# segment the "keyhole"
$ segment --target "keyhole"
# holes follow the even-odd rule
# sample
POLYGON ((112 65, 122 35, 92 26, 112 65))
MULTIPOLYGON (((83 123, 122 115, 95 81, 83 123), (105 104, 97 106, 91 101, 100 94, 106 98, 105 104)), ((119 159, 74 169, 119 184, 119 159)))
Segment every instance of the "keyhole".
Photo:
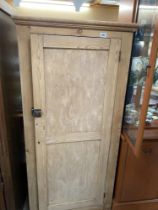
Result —
POLYGON ((82 34, 83 30, 80 28, 78 29, 77 30, 77 34, 82 34))

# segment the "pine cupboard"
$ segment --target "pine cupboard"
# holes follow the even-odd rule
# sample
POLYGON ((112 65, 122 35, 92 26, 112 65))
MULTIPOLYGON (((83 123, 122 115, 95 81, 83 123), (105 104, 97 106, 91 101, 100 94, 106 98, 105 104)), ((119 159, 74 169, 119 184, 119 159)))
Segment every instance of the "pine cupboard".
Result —
POLYGON ((30 210, 56 210, 83 209, 87 210, 94 209, 98 210, 103 208, 107 210, 111 209, 112 198, 119 141, 122 115, 131 50, 133 33, 136 30, 137 26, 133 24, 125 24, 104 22, 88 21, 83 22, 55 20, 33 19, 14 17, 17 27, 19 51, 23 107, 28 180, 30 210))

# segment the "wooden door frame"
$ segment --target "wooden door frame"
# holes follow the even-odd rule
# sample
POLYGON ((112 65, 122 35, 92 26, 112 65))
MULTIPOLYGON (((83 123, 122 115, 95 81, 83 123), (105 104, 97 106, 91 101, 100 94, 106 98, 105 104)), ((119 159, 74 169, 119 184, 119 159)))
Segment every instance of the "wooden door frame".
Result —
POLYGON ((112 135, 111 139, 109 152, 107 173, 106 178, 107 176, 106 186, 107 192, 105 196, 105 202, 106 204, 105 209, 111 208, 113 191, 115 173, 117 161, 119 143, 119 139, 121 130, 121 123, 124 103, 128 72, 131 53, 133 34, 137 27, 137 25, 128 24, 108 23, 104 23, 100 24, 91 22, 72 22, 53 21, 44 21, 27 19, 20 20, 19 18, 14 21, 17 23, 18 41, 20 64, 21 84, 22 88, 23 108, 24 117, 25 139, 25 147, 27 163, 28 182, 29 196, 30 210, 38 210, 37 182, 36 175, 36 163, 34 138, 35 134, 34 127, 34 122, 33 118, 31 114, 31 109, 33 106, 33 99, 32 80, 31 71, 30 38, 30 34, 56 34, 65 35, 86 36, 92 37, 96 36, 97 38, 100 31, 105 31, 109 38, 116 38, 121 39, 122 43, 121 50, 120 61, 118 71, 117 88, 116 86, 117 91, 115 97, 115 101, 113 117, 112 124, 112 135))
POLYGON ((0 79, 0 163, 1 171, 4 183, 4 193, 6 201, 7 209, 11 209, 16 210, 15 205, 15 200, 13 187, 12 172, 10 161, 10 157, 9 152, 7 129, 6 125, 5 112, 3 100, 3 93, 2 89, 1 78, 0 79))
POLYGON ((1 172, 1 167, 0 170, 0 209, 2 210, 6 210, 6 206, 4 194, 4 184, 1 172))

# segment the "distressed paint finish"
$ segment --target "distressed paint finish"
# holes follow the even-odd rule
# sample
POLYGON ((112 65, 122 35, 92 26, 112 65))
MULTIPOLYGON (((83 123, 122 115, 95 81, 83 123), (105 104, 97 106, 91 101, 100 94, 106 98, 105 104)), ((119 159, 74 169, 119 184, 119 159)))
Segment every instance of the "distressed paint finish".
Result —
POLYGON ((48 190, 49 198, 48 196, 49 205, 73 202, 82 202, 86 200, 94 200, 97 195, 98 178, 99 178, 98 170, 99 172, 99 162, 100 140, 97 141, 84 141, 84 142, 60 144, 55 145, 53 144, 47 147, 48 153, 47 162, 48 160, 47 168, 48 174, 47 172, 49 187, 48 185, 48 190))
POLYGON ((106 67, 108 52, 104 51, 82 50, 71 50, 51 49, 47 50, 47 48, 44 52, 45 56, 45 66, 46 100, 46 130, 48 138, 53 138, 55 134, 62 134, 82 132, 96 132, 101 131, 102 121, 103 106, 103 102, 105 92, 104 87, 106 79, 106 67), (103 60, 105 60, 104 65, 100 65, 103 60))
POLYGON ((47 168, 48 198, 49 208, 53 210, 53 206, 58 205, 77 203, 90 203, 94 202, 98 196, 100 177, 100 160, 101 135, 103 116, 103 115, 106 75, 107 71, 108 51, 103 50, 69 49, 44 49, 44 54, 46 101, 46 141, 50 143, 46 145, 48 154, 47 159, 47 168), (63 136, 62 141, 60 138, 61 134, 63 136), (69 135, 69 138, 63 138, 69 135), (96 133, 101 134, 97 136, 96 133))

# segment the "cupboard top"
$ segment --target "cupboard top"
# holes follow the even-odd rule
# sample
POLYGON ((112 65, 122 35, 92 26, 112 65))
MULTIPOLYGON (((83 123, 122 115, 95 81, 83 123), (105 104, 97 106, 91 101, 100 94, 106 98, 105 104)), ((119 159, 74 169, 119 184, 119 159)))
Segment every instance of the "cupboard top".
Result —
POLYGON ((102 30, 115 31, 130 32, 134 32, 137 30, 138 26, 137 24, 133 23, 123 23, 104 21, 92 21, 88 20, 83 21, 65 20, 41 18, 22 17, 14 16, 13 18, 16 24, 19 25, 36 26, 55 27, 61 27, 72 28, 81 27, 85 29, 91 29, 102 30))

